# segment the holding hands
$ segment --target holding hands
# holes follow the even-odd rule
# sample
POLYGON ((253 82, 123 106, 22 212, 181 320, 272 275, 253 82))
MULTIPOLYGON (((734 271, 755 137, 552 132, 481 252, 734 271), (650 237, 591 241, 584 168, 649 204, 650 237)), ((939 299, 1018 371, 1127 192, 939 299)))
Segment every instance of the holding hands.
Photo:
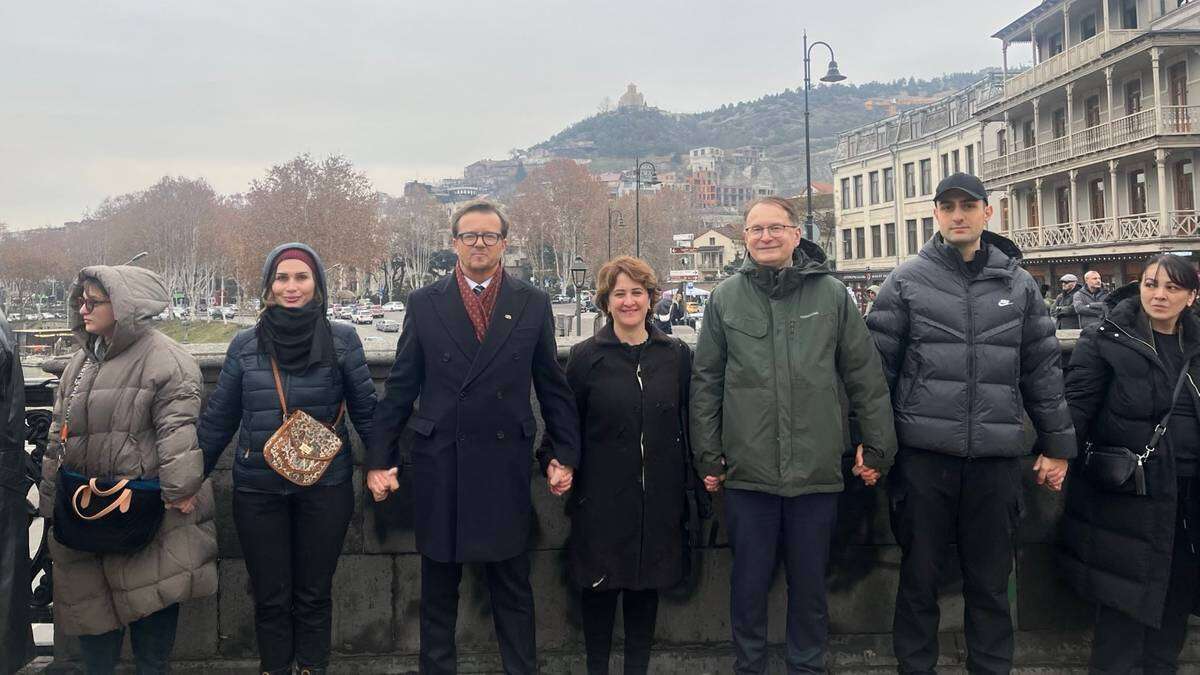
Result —
POLYGON ((388 469, 374 469, 368 471, 367 480, 367 486, 376 502, 384 501, 390 494, 399 489, 398 476, 398 467, 393 467, 388 469))
POLYGON ((852 469, 852 474, 861 478, 866 486, 874 486, 878 481, 881 476, 880 471, 865 465, 864 456, 863 445, 859 444, 856 450, 854 467, 852 469))
POLYGON ((547 469, 547 479, 550 491, 556 496, 561 496, 571 489, 573 481, 573 469, 559 463, 557 459, 552 459, 547 469))
POLYGON ((1050 491, 1061 491, 1068 469, 1068 460, 1050 458, 1040 454, 1032 468, 1037 474, 1036 484, 1046 486, 1050 491))

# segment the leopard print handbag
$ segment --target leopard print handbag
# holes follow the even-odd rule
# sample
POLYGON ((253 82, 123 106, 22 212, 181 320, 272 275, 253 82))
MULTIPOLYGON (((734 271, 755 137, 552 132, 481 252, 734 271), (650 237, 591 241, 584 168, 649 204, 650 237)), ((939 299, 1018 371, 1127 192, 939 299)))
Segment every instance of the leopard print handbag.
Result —
POLYGON ((303 410, 295 409, 288 413, 280 375, 276 362, 272 358, 271 363, 277 392, 285 421, 266 442, 263 451, 264 457, 268 465, 281 476, 297 485, 310 486, 320 479, 342 447, 342 440, 334 430, 344 415, 345 406, 343 402, 333 423, 328 425, 317 420, 303 410))

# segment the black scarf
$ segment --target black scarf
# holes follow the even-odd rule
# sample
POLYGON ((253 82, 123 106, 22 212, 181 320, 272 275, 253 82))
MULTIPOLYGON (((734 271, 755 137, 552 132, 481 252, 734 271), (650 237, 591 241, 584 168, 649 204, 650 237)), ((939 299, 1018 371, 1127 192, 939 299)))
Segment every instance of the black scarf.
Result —
POLYGON ((332 328, 322 311, 322 305, 314 300, 299 308, 289 308, 277 305, 268 306, 260 315, 256 330, 261 350, 276 360, 280 369, 295 372, 304 372, 311 366, 321 364, 333 364, 332 328))

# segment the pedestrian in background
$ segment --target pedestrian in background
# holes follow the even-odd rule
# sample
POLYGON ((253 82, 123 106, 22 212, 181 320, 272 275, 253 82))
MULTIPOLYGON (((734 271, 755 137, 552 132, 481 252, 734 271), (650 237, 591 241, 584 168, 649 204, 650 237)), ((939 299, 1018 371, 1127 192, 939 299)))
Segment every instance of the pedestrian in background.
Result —
POLYGON ((1194 268, 1185 258, 1162 254, 1145 263, 1140 279, 1111 294, 1107 319, 1082 331, 1066 374, 1066 395, 1078 435, 1081 454, 1069 476, 1062 529, 1064 546, 1060 562, 1066 580, 1076 591, 1097 604, 1090 665, 1092 672, 1129 673, 1140 667, 1145 673, 1175 673, 1190 617, 1200 605, 1197 518, 1200 514, 1200 485, 1197 478, 1200 459, 1200 320, 1192 311, 1200 286, 1194 268), (1089 471, 1089 453, 1100 448, 1125 448, 1147 456, 1142 465, 1145 496, 1122 490, 1130 485, 1118 486, 1089 471), (1169 412, 1164 435, 1157 428, 1169 412))
MULTIPOLYGON (((40 490, 42 516, 56 523, 48 544, 54 564, 53 591, 55 630, 78 638, 87 673, 114 673, 128 626, 137 673, 166 673, 175 638, 180 603, 214 594, 217 589, 217 549, 212 488, 203 471, 203 458, 197 443, 196 420, 200 410, 201 375, 196 361, 183 347, 153 328, 152 319, 167 306, 170 296, 162 278, 147 269, 130 266, 95 266, 82 269, 68 297, 71 329, 79 348, 65 366, 57 392, 40 490), (160 521, 147 521, 154 532, 134 532, 150 541, 132 552, 119 552, 98 538, 109 530, 102 516, 93 521, 82 520, 105 512, 96 504, 89 508, 91 480, 132 479, 166 506, 160 521), (68 480, 82 485, 70 495, 57 493, 68 480), (69 521, 78 540, 59 541, 69 521)), ((95 491, 95 501, 111 501, 95 491)))
MULTIPOLYGON (((676 586, 683 578, 687 552, 683 542, 688 512, 687 489, 695 484, 686 428, 692 352, 681 340, 671 338, 650 321, 649 312, 660 290, 651 266, 639 259, 624 255, 604 265, 598 273, 597 306, 609 319, 597 334, 571 348, 566 373, 580 415, 581 455, 566 508, 572 524, 568 547, 571 578, 580 593, 589 675, 608 674, 617 601, 621 598, 624 620, 624 673, 648 673, 660 590, 676 586)), ((544 472, 557 457, 548 435, 539 455, 544 472)))
POLYGON ((1057 297, 1051 309, 1051 316, 1055 319, 1057 329, 1080 329, 1079 317, 1074 306, 1074 297, 1079 288, 1077 275, 1072 274, 1065 274, 1060 278, 1061 292, 1057 297))
POLYGON ((731 579, 731 622, 736 673, 766 673, 768 594, 778 559, 783 558, 787 581, 787 666, 790 672, 823 672, 828 630, 825 577, 840 492, 845 489, 841 455, 849 443, 842 422, 846 416, 834 388, 843 386, 862 438, 851 473, 873 486, 891 463, 896 447, 887 387, 877 353, 862 318, 842 283, 831 275, 824 250, 801 236, 797 208, 785 198, 765 197, 750 202, 743 213, 747 260, 737 274, 719 283, 706 306, 695 357, 692 382, 691 425, 697 470, 710 493, 725 488, 726 519, 733 556, 731 579))
POLYGON ((1105 300, 1109 293, 1103 288, 1100 274, 1093 270, 1085 273, 1084 278, 1085 284, 1075 292, 1072 302, 1080 324, 1081 329, 1101 323, 1107 310, 1105 300))
POLYGON ((353 469, 349 433, 345 421, 348 416, 362 439, 370 436, 377 395, 355 327, 326 319, 328 293, 325 270, 317 253, 304 243, 288 243, 271 250, 263 266, 261 298, 264 307, 255 326, 240 331, 228 346, 224 364, 200 424, 200 442, 205 454, 205 471, 210 473, 239 428, 233 468, 233 516, 251 584, 261 673, 290 673, 294 662, 302 675, 324 674, 329 662, 332 621, 332 581, 354 506, 353 469), (302 413, 333 430, 341 445, 313 476, 296 476, 279 465, 269 465, 265 449, 291 416, 302 413))

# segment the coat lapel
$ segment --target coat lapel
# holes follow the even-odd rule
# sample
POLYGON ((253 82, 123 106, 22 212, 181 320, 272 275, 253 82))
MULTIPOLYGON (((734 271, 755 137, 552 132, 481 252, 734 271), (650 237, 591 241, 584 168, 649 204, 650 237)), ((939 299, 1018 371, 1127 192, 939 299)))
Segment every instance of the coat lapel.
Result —
POLYGON ((476 339, 473 325, 466 311, 453 273, 450 273, 434 286, 436 291, 433 306, 447 332, 469 362, 476 359, 480 346, 476 339))
POLYGON ((495 357, 509 337, 515 325, 519 322, 529 297, 527 289, 518 285, 505 275, 503 284, 500 290, 484 341, 472 365, 464 385, 468 384, 484 370, 495 357))

